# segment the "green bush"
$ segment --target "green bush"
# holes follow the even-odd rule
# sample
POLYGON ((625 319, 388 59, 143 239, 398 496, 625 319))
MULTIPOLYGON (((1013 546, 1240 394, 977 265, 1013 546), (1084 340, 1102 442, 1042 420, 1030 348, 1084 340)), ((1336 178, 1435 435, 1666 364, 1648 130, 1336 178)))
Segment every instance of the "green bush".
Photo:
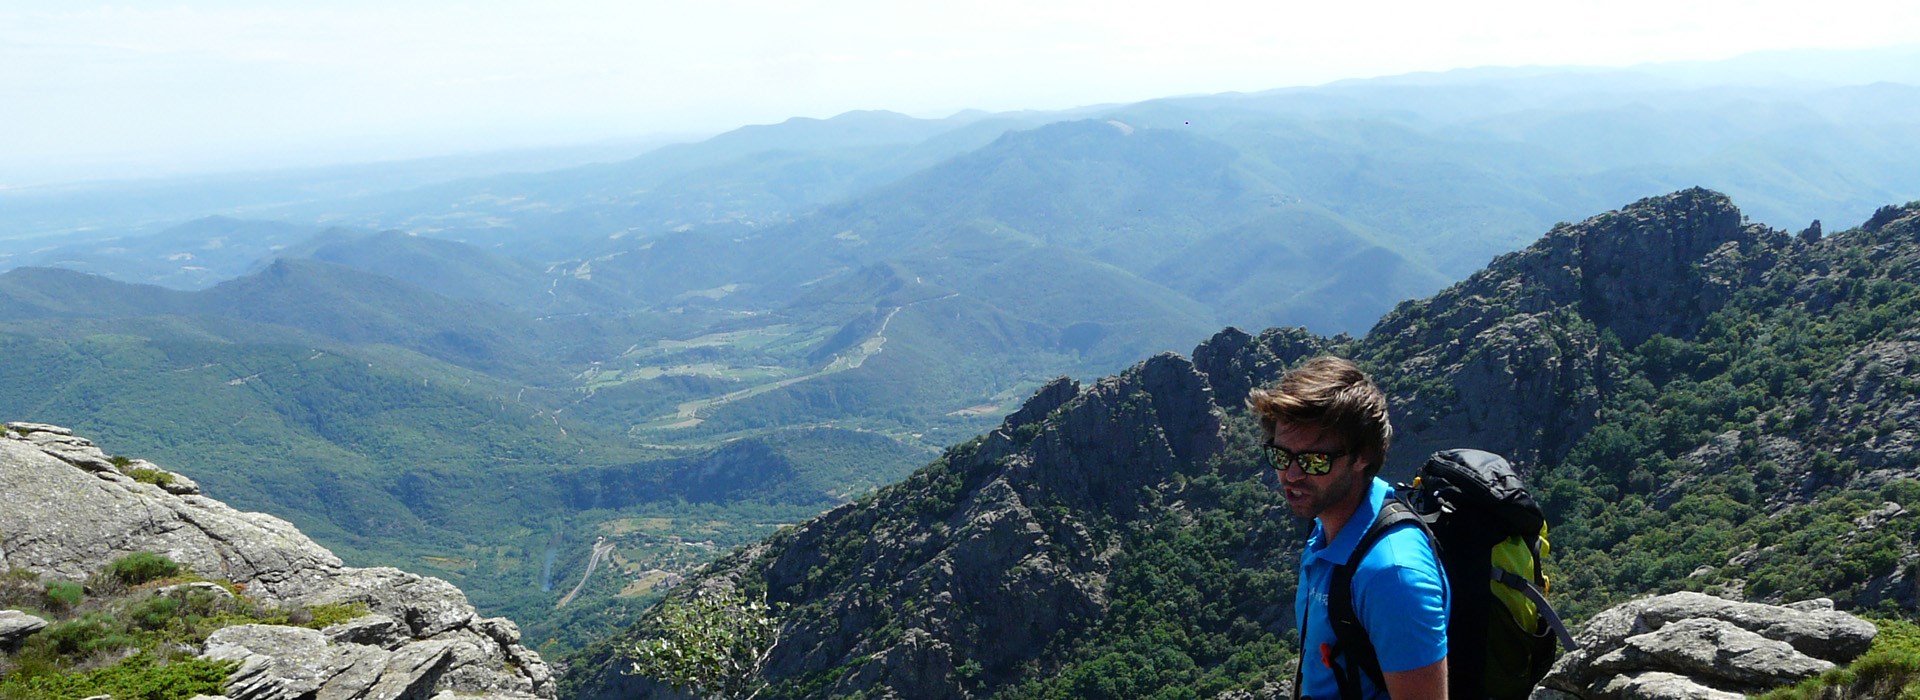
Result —
POLYGON ((56 623, 48 627, 38 635, 54 653, 62 655, 88 654, 101 651, 109 651, 139 646, 139 640, 125 631, 119 620, 103 613, 92 613, 78 619, 56 623))
POLYGON ((179 564, 163 555, 151 552, 136 552, 115 560, 107 566, 104 571, 107 576, 128 585, 135 585, 178 575, 184 570, 179 564))
POLYGON ((164 488, 174 482, 175 476, 170 472, 158 469, 144 468, 136 468, 125 471, 128 476, 139 482, 150 484, 164 488))
POLYGON ((339 603, 331 604, 314 605, 307 609, 310 618, 303 626, 315 629, 323 629, 330 626, 369 615, 369 608, 363 603, 339 603))
POLYGON ((64 581, 56 581, 45 584, 44 597, 51 606, 61 609, 70 609, 78 604, 85 597, 84 587, 77 583, 64 581))
POLYGON ((198 647, 215 629, 242 624, 300 625, 318 629, 369 613, 364 602, 310 606, 270 606, 241 595, 230 596, 198 587, 176 589, 162 593, 132 589, 128 586, 185 574, 181 567, 164 556, 144 551, 121 558, 96 574, 95 580, 106 584, 87 593, 78 584, 57 581, 41 584, 33 573, 14 569, 0 576, 1 591, 35 604, 57 601, 53 624, 28 638, 22 649, 0 662, 0 700, 110 696, 119 699, 183 700, 198 694, 217 694, 232 665, 193 658, 184 650, 198 647))
POLYGON ((1920 625, 1904 620, 1875 620, 1880 631, 1871 648, 1850 665, 1832 670, 1794 686, 1776 690, 1760 696, 1755 700, 1854 700, 1881 699, 1920 700, 1920 625))
POLYGON ((86 672, 53 674, 14 674, 0 681, 0 697, 61 698, 82 698, 106 694, 118 700, 186 700, 197 695, 220 695, 223 691, 224 680, 239 663, 189 657, 166 662, 147 652, 141 652, 109 666, 86 672))

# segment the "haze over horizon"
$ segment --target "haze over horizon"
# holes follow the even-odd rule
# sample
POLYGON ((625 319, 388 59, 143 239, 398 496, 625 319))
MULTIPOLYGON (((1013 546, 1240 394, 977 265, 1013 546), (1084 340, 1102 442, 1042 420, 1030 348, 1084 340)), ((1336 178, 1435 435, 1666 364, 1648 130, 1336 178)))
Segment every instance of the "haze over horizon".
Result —
POLYGON ((359 2, 301 8, 205 0, 165 6, 0 2, 0 91, 12 106, 0 113, 0 187, 407 159, 459 153, 721 132, 744 125, 875 109, 938 117, 964 110, 1048 110, 1188 94, 1258 91, 1352 79, 1483 66, 1570 65, 1620 67, 1662 62, 1718 60, 1762 51, 1881 48, 1907 42, 1920 31, 1920 5, 1847 0, 1811 8, 1787 2, 1575 3, 1548 8, 1499 0, 1441 6, 1373 2, 1326 8, 1224 2, 1177 12, 1164 5, 1062 1, 1038 5, 995 2, 963 8, 921 8, 858 0, 803 10, 758 0, 692 5, 589 3, 562 10, 520 1, 473 8, 446 1, 395 7, 359 2))

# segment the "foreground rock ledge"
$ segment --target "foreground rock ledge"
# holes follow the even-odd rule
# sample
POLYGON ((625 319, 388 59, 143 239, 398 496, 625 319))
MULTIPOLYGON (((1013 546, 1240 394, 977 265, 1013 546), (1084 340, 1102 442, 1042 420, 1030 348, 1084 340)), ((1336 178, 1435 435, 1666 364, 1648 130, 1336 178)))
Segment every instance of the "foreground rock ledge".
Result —
POLYGON ((1872 623, 1833 609, 1832 602, 1824 599, 1780 606, 1733 601, 1698 593, 1682 592, 1631 601, 1596 615, 1576 637, 1582 648, 1559 659, 1534 698, 1574 698, 1593 700, 1733 699, 1794 683, 1851 661, 1866 652, 1878 630, 1872 623))
MULTIPOLYGON (((388 568, 351 568, 279 517, 241 512, 198 493, 183 476, 162 487, 130 478, 105 452, 63 427, 10 422, 0 436, 0 483, 7 486, 0 508, 0 570, 20 567, 46 578, 78 581, 117 558, 136 551, 160 552, 202 575, 243 585, 248 595, 273 603, 306 605, 365 603, 371 614, 321 631, 254 624, 216 632, 201 653, 243 663, 227 684, 231 698, 293 698, 324 689, 324 696, 379 698, 463 697, 554 698, 553 674, 537 653, 521 645, 518 628, 505 618, 480 618, 459 589, 444 581, 388 568)), ((141 469, 160 470, 155 464, 125 461, 141 469)))

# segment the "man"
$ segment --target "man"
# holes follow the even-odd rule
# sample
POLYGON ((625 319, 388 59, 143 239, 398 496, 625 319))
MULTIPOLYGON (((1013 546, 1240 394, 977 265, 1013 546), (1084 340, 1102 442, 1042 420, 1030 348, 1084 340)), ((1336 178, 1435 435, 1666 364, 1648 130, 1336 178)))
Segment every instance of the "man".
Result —
POLYGON ((1408 524, 1389 529, 1352 572, 1351 605, 1374 649, 1381 677, 1359 672, 1359 689, 1343 694, 1339 676, 1358 655, 1338 644, 1328 616, 1328 595, 1335 568, 1346 563, 1392 491, 1387 483, 1378 477, 1392 434, 1384 394, 1350 360, 1320 356, 1287 373, 1274 387, 1253 390, 1247 402, 1262 424, 1267 456, 1293 515, 1317 520, 1304 552, 1296 601, 1296 618, 1302 630, 1301 662, 1295 693, 1302 698, 1331 699, 1347 697, 1423 700, 1447 698, 1447 624, 1451 594, 1429 539, 1421 528, 1408 524))

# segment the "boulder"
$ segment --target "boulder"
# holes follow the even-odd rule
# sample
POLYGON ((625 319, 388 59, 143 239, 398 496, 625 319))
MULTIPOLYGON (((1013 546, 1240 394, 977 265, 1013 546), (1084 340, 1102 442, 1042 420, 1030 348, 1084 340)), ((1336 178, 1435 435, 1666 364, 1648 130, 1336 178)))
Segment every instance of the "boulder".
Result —
POLYGON ((1611 697, 1641 698, 1645 700, 1745 700, 1742 694, 1718 690, 1700 684, 1687 677, 1671 673, 1653 671, 1618 676, 1609 681, 1603 691, 1611 697))
POLYGON ((1701 618, 1674 622, 1652 632, 1628 638, 1619 655, 1627 668, 1670 667, 1694 677, 1710 679, 1717 684, 1757 691, 1798 681, 1833 668, 1835 664, 1798 653, 1790 644, 1764 637, 1719 619, 1701 618))
POLYGON ((17 648, 28 636, 45 628, 49 623, 44 619, 15 610, 0 610, 0 651, 10 651, 17 648))
POLYGON ((1832 608, 1832 601, 1820 600, 1777 606, 1727 600, 1698 593, 1684 592, 1635 600, 1597 614, 1576 637, 1581 648, 1562 657, 1545 680, 1544 687, 1577 698, 1616 700, 1648 700, 1670 698, 1734 698, 1797 682, 1852 660, 1865 652, 1878 630, 1870 623, 1832 608))
POLYGON ((387 615, 371 614, 333 625, 321 631, 331 642, 360 644, 389 649, 393 649, 408 642, 411 638, 404 624, 387 615))
POLYGON ((226 695, 234 700, 290 700, 297 698, 423 699, 432 695, 432 689, 453 658, 456 642, 438 641, 409 644, 393 652, 363 645, 330 643, 320 632, 308 629, 268 625, 243 625, 217 630, 207 641, 204 656, 211 659, 240 661, 242 665, 227 680, 226 695))

